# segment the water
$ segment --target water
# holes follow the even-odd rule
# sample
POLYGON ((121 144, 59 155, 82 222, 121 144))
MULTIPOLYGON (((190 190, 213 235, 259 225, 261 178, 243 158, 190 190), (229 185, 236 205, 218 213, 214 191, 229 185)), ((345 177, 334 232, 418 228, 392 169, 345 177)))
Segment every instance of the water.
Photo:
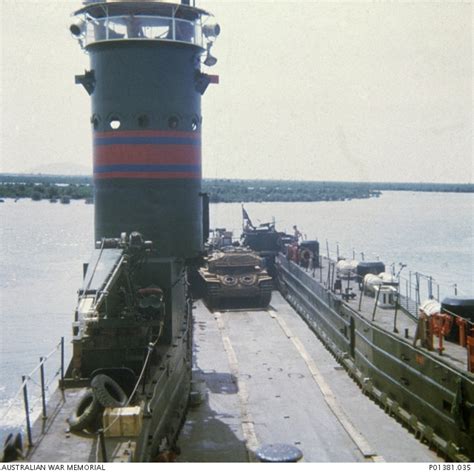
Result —
MULTIPOLYGON (((397 272, 400 262, 407 265, 402 274, 408 274, 409 269, 433 276, 446 291, 457 282, 460 292, 474 294, 474 194, 397 192, 386 192, 379 198, 341 202, 294 203, 249 203, 244 206, 254 224, 271 221, 274 216, 277 229, 293 233, 292 227, 296 223, 299 230, 309 239, 319 239, 321 253, 326 254, 326 239, 329 243, 330 254, 335 256, 338 245, 342 256, 359 259, 363 251, 365 260, 380 258, 387 265, 394 263, 397 272)), ((226 227, 238 235, 241 231, 241 204, 215 204, 211 210, 211 222, 218 222, 218 226, 226 227)))
MULTIPOLYGON (((63 335, 69 342, 77 291, 81 283, 83 261, 87 261, 93 242, 93 206, 76 201, 69 205, 53 204, 46 201, 36 202, 25 200, 14 201, 8 198, 5 203, 0 204, 1 233, 0 290, 0 321, 1 325, 0 352, 0 429, 16 425, 23 414, 22 397, 18 398, 7 417, 2 419, 4 413, 12 398, 19 389, 22 375, 26 375, 39 363, 39 357, 48 355, 63 335)), ((51 380, 60 365, 60 355, 57 351, 46 364, 46 381, 51 380)), ((39 377, 37 372, 28 387, 35 408, 41 407, 38 401, 39 389, 39 377)), ((66 343, 66 361, 71 357, 70 343, 66 343)), ((58 383, 51 383, 51 392, 58 383)))
MULTIPOLYGON (((40 356, 48 354, 59 341, 62 335, 66 337, 66 363, 70 357, 71 325, 77 292, 82 280, 82 263, 87 261, 93 246, 93 207, 81 201, 65 205, 23 200, 16 202, 8 200, 0 205, 1 233, 0 290, 1 343, 0 348, 0 433, 22 423, 23 406, 20 396, 7 416, 2 416, 20 387, 21 375, 27 374, 37 365, 40 356)), ((403 262, 409 266, 402 271, 416 270, 433 276, 446 293, 453 293, 453 284, 457 283, 461 293, 474 294, 473 268, 474 264, 474 194, 386 192, 379 198, 341 202, 299 203, 249 203, 244 206, 254 223, 269 222, 274 216, 277 229, 291 232, 294 224, 310 239, 319 238, 322 252, 326 253, 326 238, 330 243, 331 254, 335 254, 337 241, 341 254, 352 257, 353 251, 358 259, 362 250, 366 259, 375 259, 378 255, 386 264, 403 262)), ((211 226, 233 229, 236 235, 241 234, 241 204, 212 204, 211 209, 211 226)), ((57 351, 47 363, 47 380, 52 379, 57 372, 59 357, 57 351)), ((38 374, 29 385, 32 399, 38 399, 38 374)), ((57 384, 54 380, 49 391, 57 384)))

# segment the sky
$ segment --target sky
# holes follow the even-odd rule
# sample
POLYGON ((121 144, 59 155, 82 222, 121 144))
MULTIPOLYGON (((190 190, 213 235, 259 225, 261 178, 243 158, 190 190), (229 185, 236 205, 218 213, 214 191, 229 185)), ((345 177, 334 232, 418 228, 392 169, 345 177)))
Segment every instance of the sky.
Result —
MULTIPOLYGON (((220 75, 220 85, 210 85, 203 97, 203 176, 209 178, 322 180, 337 181, 453 182, 473 183, 473 2, 387 1, 254 1, 202 0, 196 5, 213 13, 222 30, 212 50, 219 62, 207 72, 220 75)), ((74 76, 88 68, 88 58, 69 33, 70 14, 82 5, 78 0, 0 0, 1 29, 1 85, 0 98, 1 142, 0 172, 38 172, 91 173, 92 153, 89 97, 83 88, 74 84, 74 76)))

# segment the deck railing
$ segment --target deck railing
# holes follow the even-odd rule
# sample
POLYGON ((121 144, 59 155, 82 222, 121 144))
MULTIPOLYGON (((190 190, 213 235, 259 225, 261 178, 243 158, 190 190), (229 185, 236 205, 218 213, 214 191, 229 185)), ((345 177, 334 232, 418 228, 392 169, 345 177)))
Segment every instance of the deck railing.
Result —
MULTIPOLYGON (((444 308, 440 312, 429 317, 429 327, 426 328, 427 314, 420 310, 420 304, 428 299, 440 301, 440 287, 432 278, 419 273, 413 273, 415 282, 397 275, 395 286, 388 292, 389 288, 382 283, 372 291, 372 296, 368 296, 373 304, 373 311, 369 316, 373 322, 376 316, 380 295, 385 289, 385 293, 390 295, 389 301, 384 303, 384 308, 393 310, 393 332, 398 334, 397 321, 397 315, 401 309, 416 322, 418 329, 415 331, 413 345, 420 339, 422 344, 430 350, 437 349, 442 356, 444 339, 455 325, 459 327, 454 342, 466 349, 467 360, 466 367, 467 371, 474 373, 474 323, 444 308), (433 336, 439 337, 438 348, 434 347, 433 336), (421 280, 427 283, 422 285, 421 280), (411 298, 413 293, 416 299, 411 298)), ((310 264, 302 265, 297 253, 293 252, 286 256, 300 266, 313 278, 320 283, 320 287, 311 287, 312 291, 323 301, 330 292, 336 294, 346 301, 358 300, 358 304, 346 306, 348 310, 360 312, 365 292, 364 287, 355 271, 347 272, 343 277, 336 271, 336 260, 320 255, 317 266, 312 259, 310 264), (359 285, 359 294, 353 291, 353 284, 359 285)), ((407 340, 410 335, 406 327, 404 336, 407 340)), ((457 287, 453 286, 453 290, 457 296, 457 287)))
MULTIPOLYGON (((448 286, 442 284, 435 280, 432 276, 421 273, 408 270, 405 265, 391 263, 386 266, 386 271, 397 277, 399 283, 398 287, 399 295, 399 305, 407 311, 414 317, 418 318, 418 308, 421 303, 428 299, 433 299, 439 302, 446 296, 453 296, 462 295, 456 284, 448 286)), ((334 246, 326 240, 325 244, 321 246, 320 251, 322 255, 336 261, 343 256, 357 260, 364 260, 368 258, 368 254, 363 251, 357 251, 353 249, 347 253, 343 253, 340 248, 338 243, 334 246)), ((373 259, 378 260, 380 256, 375 256, 373 259)))
POLYGON ((27 375, 23 375, 21 384, 14 397, 10 400, 6 409, 2 414, 0 419, 0 423, 5 430, 20 432, 25 438, 25 432, 28 447, 34 446, 32 423, 41 416, 44 422, 48 419, 47 404, 47 400, 52 391, 50 389, 57 378, 64 380, 64 336, 60 341, 48 355, 40 357, 38 365, 27 375), (56 360, 54 364, 52 360, 56 360))
POLYGON ((146 15, 119 15, 115 16, 108 16, 104 18, 98 18, 86 17, 84 34, 79 38, 83 48, 94 42, 116 40, 126 40, 130 39, 139 40, 163 40, 183 42, 193 44, 200 47, 204 47, 204 38, 200 21, 191 21, 173 17, 166 16, 146 15))

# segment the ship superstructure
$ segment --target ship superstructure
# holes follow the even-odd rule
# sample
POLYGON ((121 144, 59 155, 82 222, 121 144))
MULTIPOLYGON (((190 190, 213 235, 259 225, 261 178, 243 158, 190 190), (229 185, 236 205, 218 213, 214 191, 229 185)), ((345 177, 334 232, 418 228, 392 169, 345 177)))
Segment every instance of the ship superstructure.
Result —
MULTIPOLYGON (((185 2, 179 4, 154 1, 88 1, 76 12, 70 31, 90 58, 90 69, 75 77, 91 97, 94 171, 95 231, 96 248, 85 272, 73 326, 73 357, 61 386, 72 411, 68 419, 71 431, 101 442, 105 460, 125 459, 149 462, 172 451, 187 408, 191 379, 192 349, 192 306, 187 273, 202 254, 206 230, 203 226, 203 209, 208 202, 201 192, 201 97, 215 77, 202 72, 202 63, 209 66, 217 62, 209 51, 220 30, 210 14, 185 2)), ((70 451, 66 457, 55 461, 91 461, 90 455, 76 457, 70 451)), ((32 457, 36 462, 42 458, 41 444, 32 457)))

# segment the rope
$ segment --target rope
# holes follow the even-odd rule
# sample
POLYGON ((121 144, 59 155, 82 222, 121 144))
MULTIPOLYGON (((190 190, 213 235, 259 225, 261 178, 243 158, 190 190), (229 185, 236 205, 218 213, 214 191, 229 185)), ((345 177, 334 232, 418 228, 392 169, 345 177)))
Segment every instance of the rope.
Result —
POLYGON ((55 379, 56 378, 60 375, 61 369, 60 367, 53 375, 47 383, 45 383, 45 390, 49 390, 49 388, 52 383, 55 379))
MULTIPOLYGON (((25 376, 25 380, 21 384, 17 392, 9 402, 9 404, 6 410, 2 415, 1 419, 4 420, 8 415, 21 394, 22 394, 24 388, 30 380, 38 386, 40 386, 32 377, 40 368, 61 346, 61 342, 59 342, 53 350, 49 354, 45 356, 42 360, 29 374, 25 376)), ((58 372, 59 374, 60 370, 59 368, 58 372)))
MULTIPOLYGON (((141 370, 140 374, 133 390, 126 403, 123 407, 128 407, 138 388, 144 375, 147 366, 151 355, 158 342, 161 337, 164 325, 164 321, 160 321, 160 327, 159 332, 155 341, 148 344, 147 350, 147 354, 141 370)), ((119 418, 117 416, 114 421, 105 429, 103 431, 105 434, 119 418)))
MULTIPOLYGON (((164 325, 164 321, 160 321, 160 327, 159 332, 154 342, 149 342, 147 349, 147 354, 144 362, 138 379, 133 390, 126 403, 123 407, 128 407, 138 388, 144 375, 147 366, 151 355, 158 342, 161 337, 164 325)), ((95 455, 96 462, 99 462, 99 454, 100 438, 98 433, 97 438, 97 445, 95 455)), ((102 430, 104 434, 118 421, 119 417, 117 415, 113 422, 105 429, 102 430)), ((154 395, 156 394, 154 390, 154 395)))

